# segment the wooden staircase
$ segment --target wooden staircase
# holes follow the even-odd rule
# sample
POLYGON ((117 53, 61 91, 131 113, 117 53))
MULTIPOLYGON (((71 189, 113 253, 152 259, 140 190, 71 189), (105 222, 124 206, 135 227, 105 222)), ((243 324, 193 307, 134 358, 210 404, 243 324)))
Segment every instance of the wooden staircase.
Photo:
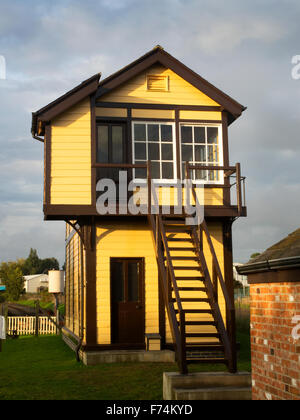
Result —
POLYGON ((230 372, 236 372, 235 330, 234 306, 228 294, 205 220, 198 226, 190 226, 185 224, 185 216, 173 217, 160 215, 150 215, 148 217, 152 230, 163 293, 180 372, 184 374, 188 372, 187 365, 193 363, 222 363, 226 364, 230 372), (212 278, 208 268, 203 249, 203 235, 205 235, 213 261, 212 278), (218 285, 220 286, 226 303, 226 327, 218 302, 218 285))

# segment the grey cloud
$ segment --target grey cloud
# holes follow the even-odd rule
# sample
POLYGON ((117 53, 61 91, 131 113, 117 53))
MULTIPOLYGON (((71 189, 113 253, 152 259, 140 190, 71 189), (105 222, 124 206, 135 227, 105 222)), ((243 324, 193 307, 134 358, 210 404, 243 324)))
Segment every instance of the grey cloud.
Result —
POLYGON ((43 146, 30 137, 31 112, 40 108, 93 74, 100 71, 104 77, 124 66, 158 44, 208 80, 248 107, 244 115, 231 126, 229 131, 231 163, 241 162, 243 174, 247 176, 247 191, 248 217, 234 222, 234 259, 246 261, 251 253, 265 248, 299 226, 300 187, 299 182, 299 146, 300 82, 291 78, 291 56, 300 53, 299 46, 300 31, 298 21, 300 3, 295 0, 255 0, 248 2, 229 0, 224 3, 216 0, 157 0, 71 1, 24 1, 7 2, 0 0, 0 53, 5 56, 7 64, 7 81, 0 81, 0 231, 5 239, 0 245, 0 260, 26 255, 28 247, 36 245, 42 255, 55 255, 63 262, 63 223, 43 221, 42 208, 43 146), (284 217, 288 208, 288 217, 284 217))

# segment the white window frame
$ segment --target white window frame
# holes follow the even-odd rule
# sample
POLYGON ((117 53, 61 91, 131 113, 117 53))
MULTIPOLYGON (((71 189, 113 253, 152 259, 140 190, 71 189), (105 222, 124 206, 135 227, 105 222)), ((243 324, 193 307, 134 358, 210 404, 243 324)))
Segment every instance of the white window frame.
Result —
MULTIPOLYGON (((222 124, 210 123, 188 122, 181 122, 179 125, 180 149, 180 167, 182 171, 183 160, 182 159, 182 149, 181 128, 182 126, 195 127, 213 127, 218 128, 218 134, 219 160, 215 166, 223 166, 223 145, 222 128, 222 124)), ((224 171, 219 171, 219 180, 193 180, 193 184, 224 184, 224 171)), ((193 137, 193 144, 192 142, 193 150, 193 162, 195 162, 195 150, 194 145, 199 143, 195 143, 193 137)), ((182 181, 186 180, 184 172, 181 176, 182 181)), ((206 158, 206 163, 202 165, 206 166, 210 166, 206 158)), ((208 156, 207 149, 207 142, 205 143, 206 149, 206 157, 208 156)))
MULTIPOLYGON (((177 180, 177 166, 176 161, 177 163, 176 150, 176 137, 175 122, 169 121, 149 121, 133 120, 132 123, 132 163, 135 164, 135 151, 134 144, 135 146, 134 129, 134 124, 145 124, 146 126, 149 124, 168 125, 172 126, 173 163, 173 171, 174 179, 153 179, 154 182, 165 184, 174 184, 177 180)), ((148 140, 147 127, 146 130, 146 163, 148 158, 148 140)), ((171 142, 162 142, 160 137, 158 142, 160 150, 160 157, 161 155, 161 144, 171 144, 171 142)), ((134 169, 133 179, 138 182, 141 183, 145 181, 145 179, 135 178, 135 171, 134 169)), ((169 163, 172 161, 159 160, 160 164, 164 162, 169 163)), ((159 129, 159 137, 161 132, 159 129)), ((142 159, 138 159, 139 162, 142 159)), ((144 142, 139 142, 142 143, 144 142)))

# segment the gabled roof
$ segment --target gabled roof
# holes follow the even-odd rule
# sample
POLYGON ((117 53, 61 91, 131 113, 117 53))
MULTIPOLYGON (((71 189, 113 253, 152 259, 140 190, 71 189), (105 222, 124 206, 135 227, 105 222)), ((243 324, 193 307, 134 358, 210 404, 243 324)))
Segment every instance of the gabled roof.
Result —
POLYGON ((165 51, 162 47, 158 45, 150 51, 141 57, 105 79, 100 82, 96 97, 100 97, 109 92, 151 66, 156 63, 159 63, 173 71, 188 82, 211 98, 229 112, 230 116, 229 121, 230 123, 241 115, 241 114, 246 108, 235 100, 213 85, 165 51))
POLYGON ((66 110, 88 96, 95 93, 97 98, 111 91, 154 64, 159 63, 173 71, 188 82, 218 103, 224 110, 228 111, 228 122, 229 124, 239 117, 246 108, 235 100, 213 85, 189 68, 168 53, 160 46, 157 46, 150 51, 136 60, 105 79, 99 83, 101 73, 96 74, 46 106, 37 111, 32 114, 32 126, 31 130, 33 137, 39 132, 38 127, 39 123, 42 125, 66 110))

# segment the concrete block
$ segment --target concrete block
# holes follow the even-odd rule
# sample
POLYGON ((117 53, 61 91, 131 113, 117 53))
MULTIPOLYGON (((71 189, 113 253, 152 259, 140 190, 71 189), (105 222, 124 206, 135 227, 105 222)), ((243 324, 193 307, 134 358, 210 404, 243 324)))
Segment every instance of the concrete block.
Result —
POLYGON ((239 372, 234 374, 227 372, 200 372, 183 375, 177 372, 164 372, 163 377, 163 398, 166 400, 171 400, 175 399, 174 389, 191 389, 193 390, 201 388, 213 388, 222 387, 247 388, 251 387, 251 374, 247 372, 239 372))

